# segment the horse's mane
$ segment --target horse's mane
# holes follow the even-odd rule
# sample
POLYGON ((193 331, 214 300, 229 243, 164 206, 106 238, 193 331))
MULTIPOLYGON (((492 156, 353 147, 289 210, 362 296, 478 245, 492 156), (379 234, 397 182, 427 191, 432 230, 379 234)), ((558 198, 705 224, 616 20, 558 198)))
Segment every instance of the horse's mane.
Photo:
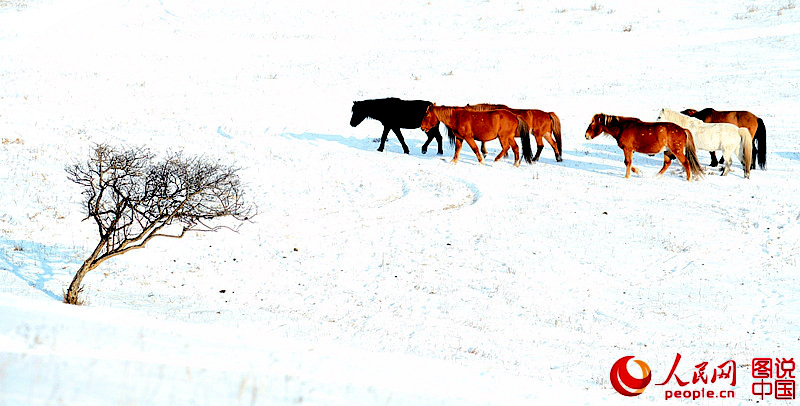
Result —
POLYGON ((620 116, 611 115, 600 113, 595 116, 598 121, 602 119, 601 124, 605 125, 606 127, 611 126, 618 126, 626 123, 635 122, 642 122, 639 118, 620 116))
POLYGON ((509 107, 505 105, 499 104, 491 104, 484 103, 480 104, 472 105, 467 104, 466 109, 474 111, 487 111, 501 109, 509 109, 509 107))
POLYGON ((444 124, 447 130, 447 135, 450 142, 451 146, 455 145, 456 138, 453 129, 445 123, 452 123, 452 114, 458 107, 431 105, 429 109, 436 119, 440 122, 444 124))
POLYGON ((716 112, 713 108, 705 108, 692 114, 691 116, 700 120, 704 120, 710 115, 716 112))
POLYGON ((452 115, 454 110, 458 109, 458 107, 431 105, 429 108, 437 119, 441 122, 452 122, 452 115))
POLYGON ((690 116, 671 110, 667 108, 662 108, 659 116, 664 118, 668 121, 676 122, 683 127, 687 125, 692 124, 696 125, 703 124, 703 121, 695 117, 690 116))

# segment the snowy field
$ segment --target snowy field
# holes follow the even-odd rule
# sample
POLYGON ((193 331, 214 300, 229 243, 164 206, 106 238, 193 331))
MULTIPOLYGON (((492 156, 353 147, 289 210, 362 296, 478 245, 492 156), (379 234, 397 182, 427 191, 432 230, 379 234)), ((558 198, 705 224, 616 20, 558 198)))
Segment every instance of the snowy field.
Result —
MULTIPOLYGON (((709 384, 708 389, 735 389, 736 399, 703 399, 692 404, 754 404, 750 362, 755 357, 800 357, 800 145, 800 10, 793 1, 685 0, 662 2, 610 0, 514 1, 376 1, 0 0, 0 405, 489 404, 613 404, 629 401, 613 389, 608 376, 613 362, 629 354, 650 364, 654 383, 665 381, 677 353, 684 357, 675 373, 686 382, 704 360, 712 368, 730 359, 739 364, 737 385, 709 384), (153 241, 147 248, 110 260, 84 278, 86 307, 61 305, 61 295, 99 237, 81 207, 81 189, 67 180, 64 165, 86 159, 97 141, 198 154, 238 165, 259 215, 239 230, 153 241), (514 168, 510 159, 481 165, 467 147, 457 165, 448 164, 454 150, 446 143, 444 156, 419 153, 425 138, 420 130, 403 130, 412 153, 406 156, 392 134, 383 153, 376 152, 382 125, 369 119, 354 129, 349 123, 352 101, 391 96, 454 105, 488 102, 557 112, 564 128, 564 162, 557 163, 548 145, 537 164, 514 168), (766 122, 768 143, 767 171, 755 170, 747 181, 738 162, 726 178, 708 166, 706 178, 688 183, 678 163, 656 178, 662 157, 633 156, 643 175, 625 179, 621 151, 609 136, 587 141, 583 135, 593 114, 603 112, 655 121, 661 107, 752 111, 766 122)), ((665 389, 679 389, 674 383, 648 387, 636 401, 666 404, 665 389)))

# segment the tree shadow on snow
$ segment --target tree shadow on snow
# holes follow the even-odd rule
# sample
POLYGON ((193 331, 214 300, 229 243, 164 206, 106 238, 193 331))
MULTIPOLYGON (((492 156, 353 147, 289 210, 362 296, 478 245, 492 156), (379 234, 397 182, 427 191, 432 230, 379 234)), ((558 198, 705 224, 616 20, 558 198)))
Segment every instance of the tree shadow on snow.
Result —
POLYGON ((36 289, 56 300, 62 300, 63 282, 71 280, 72 276, 71 271, 81 265, 75 254, 75 250, 59 246, 49 246, 29 241, 13 241, 0 238, 0 271, 7 271, 15 275, 36 289))

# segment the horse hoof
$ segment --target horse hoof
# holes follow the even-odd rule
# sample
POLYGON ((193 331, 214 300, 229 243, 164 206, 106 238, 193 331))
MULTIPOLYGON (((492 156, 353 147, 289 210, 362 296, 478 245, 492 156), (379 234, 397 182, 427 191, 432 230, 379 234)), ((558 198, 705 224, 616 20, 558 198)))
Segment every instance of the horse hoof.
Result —
POLYGON ((563 158, 559 156, 559 157, 556 158, 557 163, 558 162, 562 162, 563 160, 563 158))
POLYGON ((426 154, 427 152, 427 150, 426 149, 422 149, 421 152, 422 154, 426 154))

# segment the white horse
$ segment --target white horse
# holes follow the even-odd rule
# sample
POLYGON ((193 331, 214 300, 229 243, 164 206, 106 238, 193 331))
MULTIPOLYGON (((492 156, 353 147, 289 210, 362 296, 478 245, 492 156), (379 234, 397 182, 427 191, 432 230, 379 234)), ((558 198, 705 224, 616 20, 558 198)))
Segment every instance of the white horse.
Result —
POLYGON ((721 150, 725 161, 725 166, 722 170, 722 176, 727 175, 730 171, 732 160, 732 155, 736 154, 744 168, 744 177, 749 179, 752 160, 752 136, 747 128, 740 128, 732 124, 724 123, 706 123, 698 119, 664 108, 659 113, 658 121, 672 122, 692 132, 696 148, 701 150, 712 151, 721 150))

